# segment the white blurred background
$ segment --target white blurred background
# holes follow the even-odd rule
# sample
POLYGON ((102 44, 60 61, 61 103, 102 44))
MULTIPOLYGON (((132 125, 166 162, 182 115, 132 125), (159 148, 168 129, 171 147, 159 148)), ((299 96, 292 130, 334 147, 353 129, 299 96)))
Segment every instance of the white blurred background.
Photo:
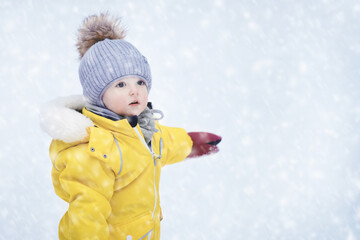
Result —
POLYGON ((68 206, 55 195, 51 181, 51 162, 48 155, 50 138, 40 130, 38 118, 39 107, 44 103, 57 97, 82 93, 77 73, 79 61, 75 46, 77 29, 87 15, 107 11, 121 18, 128 31, 127 40, 134 44, 148 59, 152 70, 153 82, 150 98, 155 108, 161 109, 166 114, 161 124, 182 127, 190 131, 210 131, 222 136, 221 151, 216 155, 190 160, 163 168, 160 191, 164 218, 162 222, 162 240, 231 239, 261 240, 266 239, 329 239, 360 240, 360 234, 360 64, 360 1, 349 0, 277 1, 254 0, 250 1, 222 0, 205 1, 125 0, 54 1, 34 0, 0 0, 0 164, 0 239, 57 239, 58 223, 68 206))

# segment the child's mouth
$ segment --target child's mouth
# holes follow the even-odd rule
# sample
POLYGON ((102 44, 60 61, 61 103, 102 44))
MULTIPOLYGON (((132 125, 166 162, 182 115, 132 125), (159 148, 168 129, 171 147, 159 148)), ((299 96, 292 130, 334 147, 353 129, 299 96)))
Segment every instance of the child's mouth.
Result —
POLYGON ((128 105, 136 105, 140 103, 137 101, 133 101, 135 102, 132 102, 128 105))

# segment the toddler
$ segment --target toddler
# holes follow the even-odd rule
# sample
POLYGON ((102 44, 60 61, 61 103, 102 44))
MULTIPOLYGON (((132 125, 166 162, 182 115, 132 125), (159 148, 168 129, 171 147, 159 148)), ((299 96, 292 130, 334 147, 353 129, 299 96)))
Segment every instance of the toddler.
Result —
POLYGON ((125 35, 119 24, 119 20, 106 14, 88 16, 80 27, 77 46, 80 54, 79 76, 83 90, 83 96, 73 96, 54 100, 41 110, 41 126, 53 139, 50 148, 50 157, 53 164, 52 179, 56 194, 70 205, 62 218, 59 227, 59 238, 75 240, 96 239, 132 240, 145 239, 160 240, 160 221, 162 217, 159 196, 159 185, 161 168, 166 165, 176 163, 188 158, 217 152, 221 137, 211 133, 199 132, 187 133, 184 129, 162 126, 154 116, 163 116, 161 111, 152 109, 152 105, 147 101, 152 84, 150 69, 147 59, 131 44, 123 39, 125 35))

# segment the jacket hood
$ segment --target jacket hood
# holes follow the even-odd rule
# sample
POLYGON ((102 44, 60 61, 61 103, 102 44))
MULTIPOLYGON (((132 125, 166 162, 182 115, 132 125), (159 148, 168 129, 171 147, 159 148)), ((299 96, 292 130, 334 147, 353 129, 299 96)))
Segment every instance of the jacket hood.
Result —
POLYGON ((40 127, 52 138, 56 140, 60 140, 67 143, 77 142, 82 140, 88 136, 87 128, 95 124, 88 118, 81 113, 82 108, 85 106, 85 98, 81 95, 74 95, 72 96, 58 98, 54 100, 47 103, 40 108, 40 127))

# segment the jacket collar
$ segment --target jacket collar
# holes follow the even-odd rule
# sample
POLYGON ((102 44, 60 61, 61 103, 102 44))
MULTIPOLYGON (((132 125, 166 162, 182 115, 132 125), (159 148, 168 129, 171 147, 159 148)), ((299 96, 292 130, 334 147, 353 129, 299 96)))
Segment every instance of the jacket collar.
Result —
POLYGON ((81 114, 81 110, 85 104, 85 100, 83 96, 79 95, 75 95, 71 96, 58 98, 47 103, 43 105, 40 109, 39 117, 40 119, 40 126, 44 132, 46 132, 49 136, 55 140, 60 140, 66 143, 70 143, 77 142, 81 141, 88 137, 88 128, 94 125, 91 119, 81 114))
POLYGON ((134 132, 133 127, 137 126, 137 117, 133 118, 129 120, 126 118, 116 121, 111 120, 91 112, 85 108, 83 108, 82 113, 93 122, 95 126, 97 126, 101 127, 110 131, 120 133, 129 136, 134 136, 134 132))
POLYGON ((89 136, 89 127, 96 125, 114 132, 121 132, 121 133, 129 136, 133 136, 134 132, 132 128, 138 125, 137 117, 135 118, 124 119, 116 121, 111 120, 93 113, 85 109, 85 98, 81 95, 74 95, 72 96, 58 98, 45 104, 41 107, 39 116, 40 120, 40 125, 44 132, 46 132, 49 136, 55 140, 60 140, 66 143, 72 143, 86 141, 89 136))
POLYGON ((161 115, 157 120, 161 119, 163 115, 161 111, 152 109, 151 103, 148 103, 148 109, 141 114, 139 118, 136 116, 115 121, 109 119, 98 115, 84 108, 85 106, 85 98, 81 95, 75 95, 71 96, 58 98, 43 105, 40 109, 40 126, 49 136, 55 140, 60 140, 66 143, 71 143, 83 141, 89 136, 88 128, 97 125, 114 132, 122 132, 122 134, 131 135, 135 132, 131 129, 134 127, 141 127, 140 133, 143 134, 145 131, 145 139, 151 139, 153 133, 158 131, 157 130, 154 123, 149 122, 153 117, 153 113, 157 113, 161 115))

